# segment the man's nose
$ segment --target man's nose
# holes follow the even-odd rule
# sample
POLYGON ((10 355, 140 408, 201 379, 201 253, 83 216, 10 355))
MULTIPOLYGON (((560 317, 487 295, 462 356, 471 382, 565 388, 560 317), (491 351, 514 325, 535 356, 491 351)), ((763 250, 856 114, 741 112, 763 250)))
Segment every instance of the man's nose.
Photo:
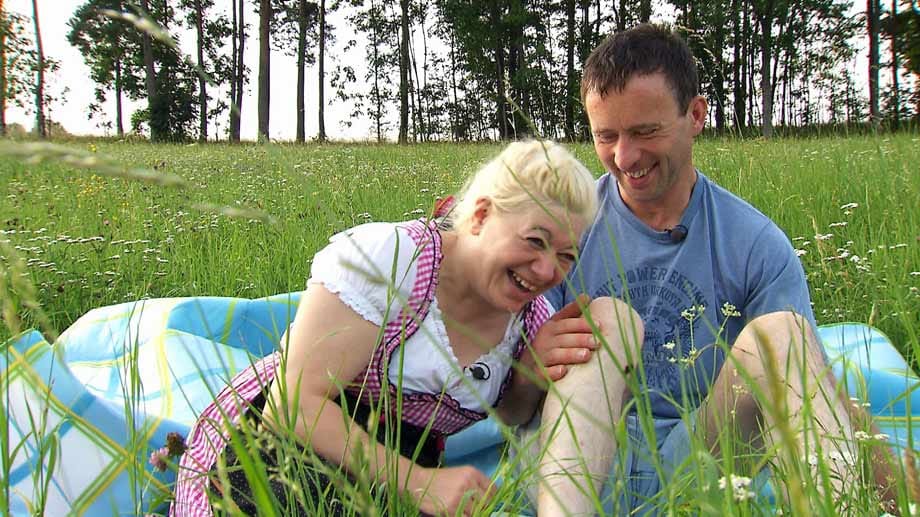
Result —
POLYGON ((628 136, 624 135, 620 135, 614 148, 614 162, 618 169, 622 171, 631 171, 637 164, 641 153, 633 140, 628 136))

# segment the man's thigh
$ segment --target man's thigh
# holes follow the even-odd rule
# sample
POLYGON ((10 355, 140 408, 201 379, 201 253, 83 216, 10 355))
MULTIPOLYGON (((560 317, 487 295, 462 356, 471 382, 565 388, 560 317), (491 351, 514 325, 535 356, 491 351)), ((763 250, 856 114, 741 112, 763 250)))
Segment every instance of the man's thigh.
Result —
MULTIPOLYGON (((685 464, 691 450, 691 434, 696 422, 695 410, 686 420, 674 419, 655 420, 655 427, 648 439, 633 415, 626 416, 628 443, 626 447, 618 447, 617 458, 601 491, 600 499, 605 515, 642 515, 655 512, 666 499, 659 497, 663 476, 666 481, 685 464), (649 446, 649 438, 654 445, 649 446)), ((540 441, 540 417, 539 412, 530 423, 520 426, 516 432, 517 444, 512 444, 510 456, 515 468, 515 473, 521 481, 521 487, 534 515, 539 483, 537 466, 542 452, 540 441)))

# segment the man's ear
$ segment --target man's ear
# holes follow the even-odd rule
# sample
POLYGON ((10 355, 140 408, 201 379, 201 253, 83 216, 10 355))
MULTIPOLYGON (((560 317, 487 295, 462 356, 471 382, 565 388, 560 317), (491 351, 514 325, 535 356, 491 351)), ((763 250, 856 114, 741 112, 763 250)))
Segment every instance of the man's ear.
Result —
POLYGON ((493 208, 491 201, 488 197, 483 196, 476 200, 475 209, 472 219, 471 232, 474 235, 478 235, 481 231, 487 218, 491 215, 493 208))
POLYGON ((693 135, 694 136, 698 135, 704 129, 708 111, 708 103, 704 96, 698 95, 691 100, 688 109, 688 115, 690 116, 692 125, 693 135))

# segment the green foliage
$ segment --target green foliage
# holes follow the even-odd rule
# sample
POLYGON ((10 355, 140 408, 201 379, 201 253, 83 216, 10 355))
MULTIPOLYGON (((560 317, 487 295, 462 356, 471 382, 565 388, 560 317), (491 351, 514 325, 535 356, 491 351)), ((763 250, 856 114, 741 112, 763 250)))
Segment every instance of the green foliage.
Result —
MULTIPOLYGON (((428 212, 436 198, 458 189, 462 178, 497 149, 493 146, 445 144, 418 145, 402 149, 388 145, 234 146, 157 146, 100 141, 80 147, 98 151, 118 163, 178 174, 191 186, 177 191, 79 172, 51 162, 35 171, 10 159, 0 162, 0 196, 9 201, 0 206, 0 231, 30 260, 41 303, 49 309, 55 327, 63 328, 91 307, 149 296, 206 295, 261 296, 300 289, 309 273, 309 259, 332 233, 366 221, 404 220, 428 212), (229 218, 194 208, 200 204, 264 209, 277 224, 229 218), (104 238, 81 243, 68 241, 93 237, 104 238)), ((848 138, 780 139, 775 142, 705 139, 696 153, 699 168, 776 220, 800 250, 811 285, 816 315, 821 323, 846 320, 872 322, 901 344, 907 336, 901 320, 906 310, 917 328, 920 279, 920 249, 915 236, 920 219, 915 200, 920 198, 920 186, 911 165, 920 161, 916 136, 901 135, 883 139, 867 136, 848 138), (815 235, 830 233, 835 236, 819 241, 815 235), (852 202, 859 207, 841 209, 852 202)), ((576 153, 594 172, 602 170, 590 146, 575 146, 576 153)))
POLYGON ((141 53, 141 34, 129 25, 106 16, 99 11, 106 9, 122 12, 127 10, 129 4, 124 0, 90 0, 76 9, 68 24, 70 30, 67 35, 68 42, 79 50, 90 70, 92 80, 97 83, 96 99, 101 104, 106 98, 106 89, 119 88, 135 100, 144 96, 144 72, 142 63, 138 64, 132 57, 141 53), (117 68, 120 75, 120 85, 115 85, 117 68))
POLYGON ((882 21, 882 31, 889 38, 896 35, 898 39, 898 49, 900 56, 904 59, 906 68, 915 75, 920 76, 920 10, 911 2, 905 0, 903 10, 892 16, 890 12, 882 21))
POLYGON ((2 35, 4 67, 5 76, 1 82, 4 86, 4 90, 0 92, 4 99, 18 106, 23 107, 29 102, 28 96, 31 91, 34 80, 32 76, 37 58, 33 43, 29 31, 29 20, 22 15, 4 10, 0 10, 0 37, 2 35))

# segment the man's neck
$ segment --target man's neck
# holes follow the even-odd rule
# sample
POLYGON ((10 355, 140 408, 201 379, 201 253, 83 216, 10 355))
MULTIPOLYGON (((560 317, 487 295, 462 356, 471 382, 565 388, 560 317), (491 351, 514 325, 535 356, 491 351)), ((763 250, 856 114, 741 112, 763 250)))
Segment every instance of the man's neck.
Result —
POLYGON ((656 231, 665 231, 679 224, 684 212, 689 205, 691 196, 698 177, 695 168, 692 175, 685 175, 675 183, 669 191, 660 198, 646 202, 627 202, 621 198, 629 210, 641 221, 656 231))

